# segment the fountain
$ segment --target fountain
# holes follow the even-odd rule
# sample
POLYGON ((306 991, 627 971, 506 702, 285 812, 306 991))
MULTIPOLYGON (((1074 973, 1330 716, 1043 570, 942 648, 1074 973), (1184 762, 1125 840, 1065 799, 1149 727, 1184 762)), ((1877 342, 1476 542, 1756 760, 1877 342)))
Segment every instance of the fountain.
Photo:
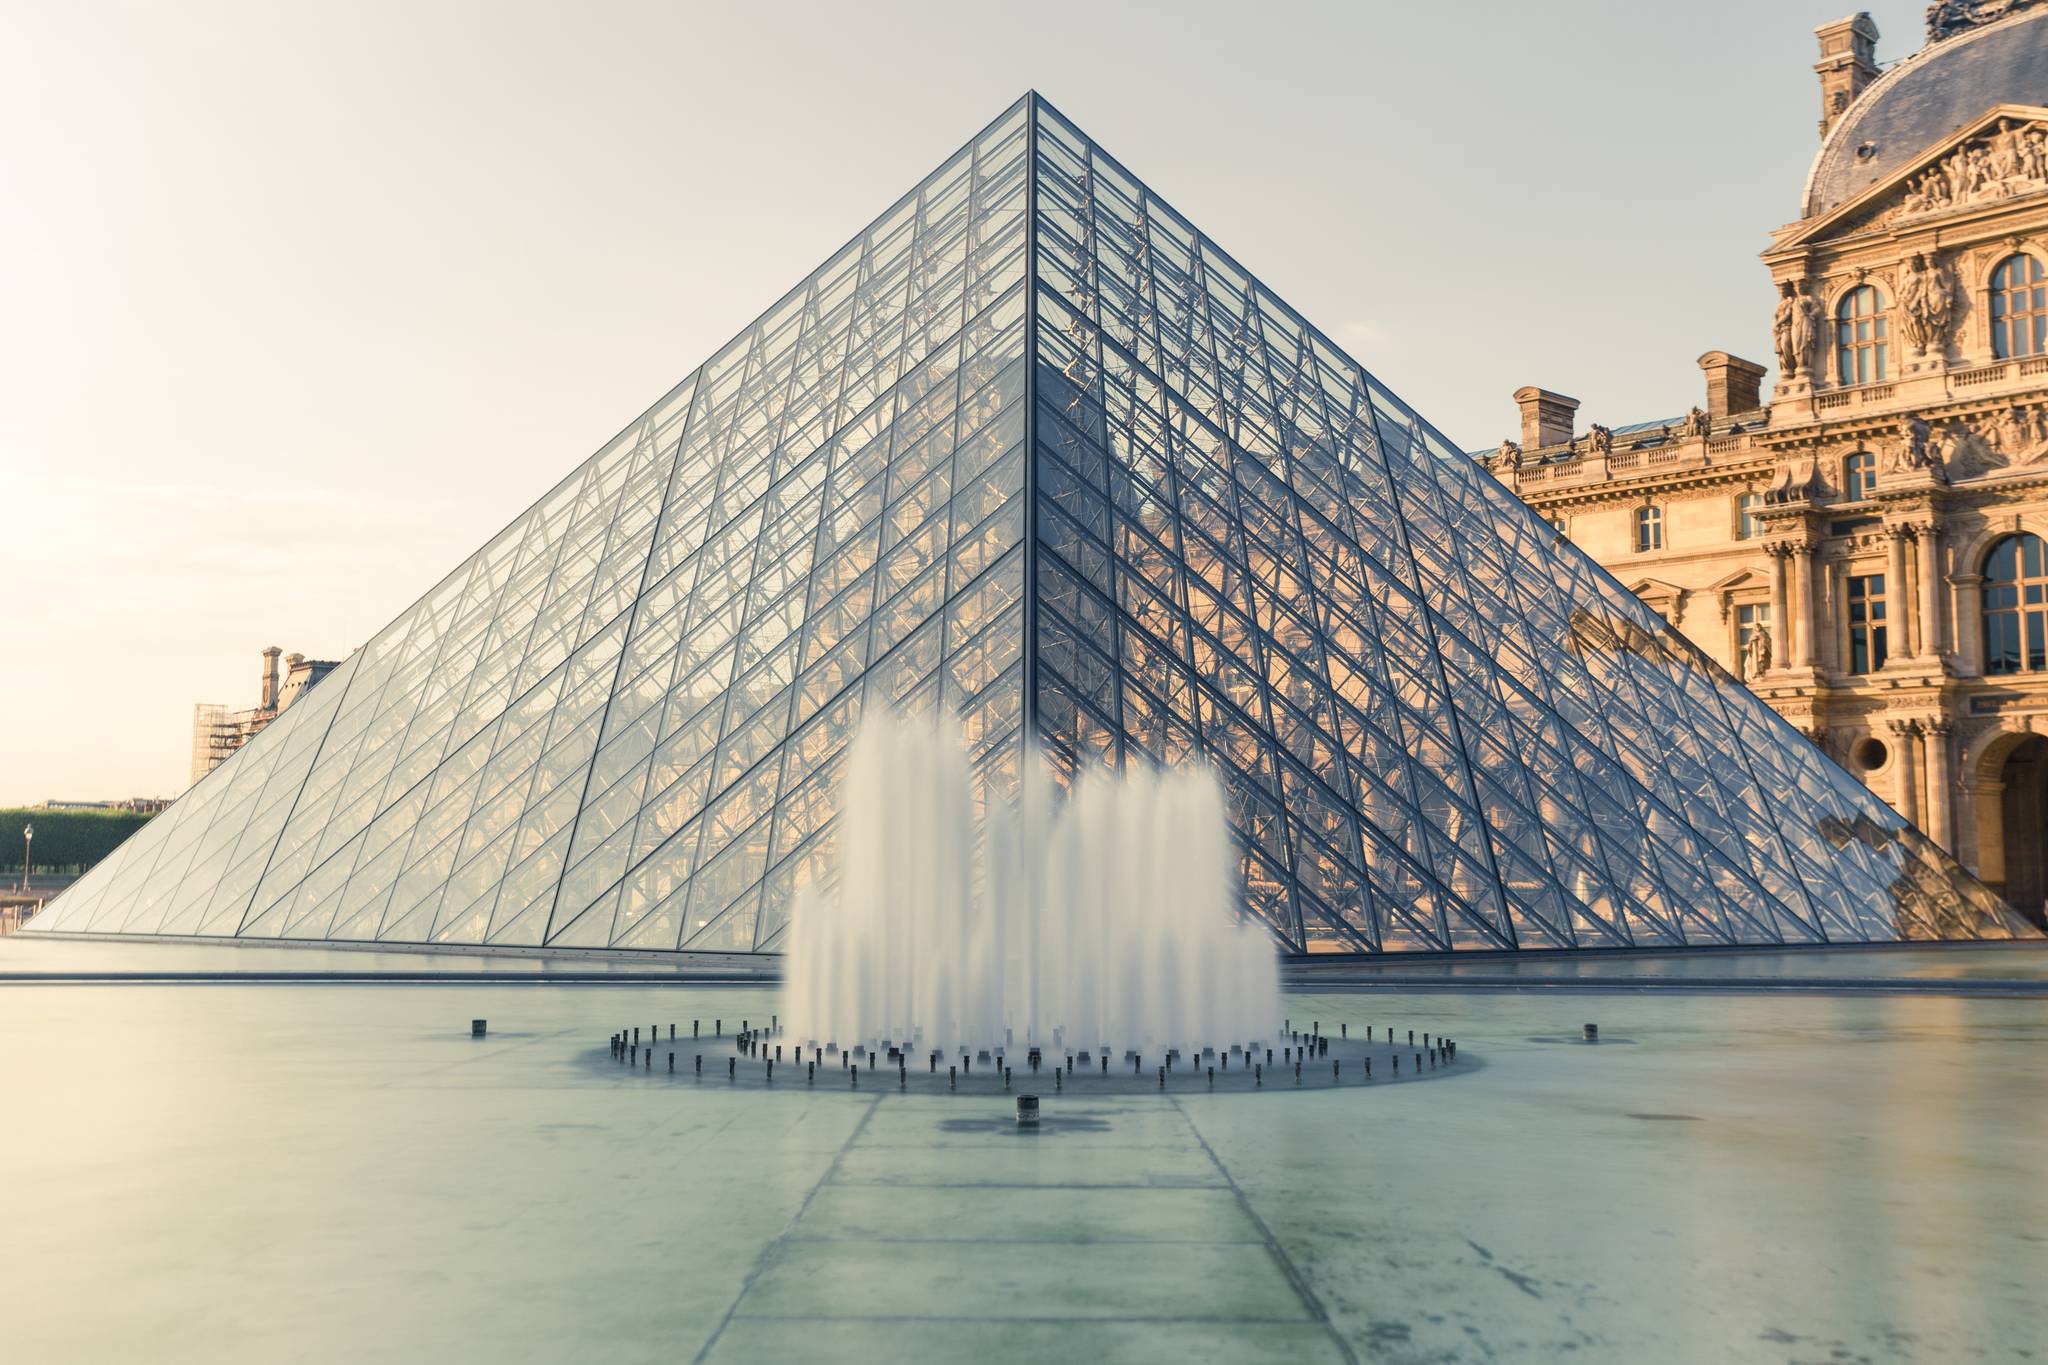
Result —
POLYGON ((977 841, 968 763, 956 735, 933 721, 892 714, 869 718, 856 738, 840 796, 837 895, 805 892, 793 907, 786 959, 785 1032, 807 1046, 894 1046, 929 1061, 994 1052, 997 1065, 1022 1066, 1033 1047, 1055 1060, 1078 1050, 1199 1057, 1201 1049, 1260 1044, 1280 1029, 1278 969, 1270 937, 1242 912, 1221 785, 1205 767, 1084 773, 1061 802, 1042 763, 1028 762, 1017 802, 991 805, 977 841))

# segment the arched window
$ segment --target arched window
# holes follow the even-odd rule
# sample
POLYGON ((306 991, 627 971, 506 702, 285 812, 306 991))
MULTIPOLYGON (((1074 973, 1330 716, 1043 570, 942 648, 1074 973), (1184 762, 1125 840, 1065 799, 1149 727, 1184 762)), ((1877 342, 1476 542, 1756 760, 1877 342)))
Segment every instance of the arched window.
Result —
POLYGON ((1984 564, 1982 589, 1985 673, 2000 674, 2048 670, 2048 546, 2034 534, 2022 533, 1998 541, 1984 564))
POLYGON ((1736 501, 1737 524, 1735 537, 1740 540, 1754 539, 1761 534, 1761 523, 1756 514, 1763 504, 1763 495, 1757 491, 1739 495, 1736 501))
POLYGON ((1640 552, 1662 549, 1664 545, 1661 509, 1654 505, 1647 505, 1637 509, 1635 516, 1636 538, 1636 550, 1640 552))
POLYGON ((1843 468, 1843 494, 1847 501, 1860 501, 1871 497, 1876 483, 1876 462, 1874 454, 1859 452, 1845 457, 1843 468))
POLYGON ((1881 382, 1887 377, 1888 317, 1883 297, 1875 286, 1866 284, 1853 288, 1841 299, 1836 310, 1837 383, 1845 386, 1881 382))
POLYGON ((1992 273, 1990 290, 1991 326, 1994 356, 2000 359, 2034 356, 2048 352, 2048 270, 2038 258, 2025 252, 2006 257, 1992 273))

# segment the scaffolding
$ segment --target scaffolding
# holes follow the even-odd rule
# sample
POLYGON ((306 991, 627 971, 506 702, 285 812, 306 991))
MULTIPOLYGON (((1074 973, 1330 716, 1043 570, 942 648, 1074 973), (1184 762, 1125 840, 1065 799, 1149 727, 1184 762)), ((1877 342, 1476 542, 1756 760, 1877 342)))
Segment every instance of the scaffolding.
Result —
POLYGON ((243 711, 231 711, 223 704, 201 703, 195 705, 192 735, 190 780, 195 784, 223 762, 274 718, 276 711, 259 708, 243 711))

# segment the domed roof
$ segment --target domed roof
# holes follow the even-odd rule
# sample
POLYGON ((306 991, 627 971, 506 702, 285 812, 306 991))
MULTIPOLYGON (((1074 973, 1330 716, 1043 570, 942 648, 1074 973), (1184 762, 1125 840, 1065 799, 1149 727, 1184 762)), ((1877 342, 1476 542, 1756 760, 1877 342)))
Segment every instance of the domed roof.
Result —
POLYGON ((1939 41, 1892 67, 1866 88, 1824 140, 1808 178, 1802 218, 1827 213, 1904 168, 1915 156, 2002 103, 2048 105, 2048 6, 2016 12, 1999 21, 1939 41))

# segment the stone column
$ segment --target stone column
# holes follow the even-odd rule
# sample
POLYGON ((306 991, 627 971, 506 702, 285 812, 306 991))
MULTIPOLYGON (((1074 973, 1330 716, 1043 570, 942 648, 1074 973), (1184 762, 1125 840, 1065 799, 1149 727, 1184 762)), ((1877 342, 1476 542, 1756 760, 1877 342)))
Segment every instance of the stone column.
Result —
POLYGON ((1979 677, 1983 675, 1982 576, 1975 574, 1958 574, 1951 579, 1957 590, 1956 612, 1953 622, 1952 636, 1960 674, 1965 677, 1979 677))
POLYGON ((1834 625, 1834 607, 1844 597, 1847 565, 1842 561, 1827 561, 1816 549, 1815 560, 1816 578, 1814 624, 1815 633, 1814 656, 1815 667, 1825 672, 1840 671, 1844 666, 1840 636, 1834 625))
POLYGON ((1885 596, 1890 637, 1888 655, 1905 656, 1917 653, 1912 641, 1906 579, 1905 533, 1903 526, 1886 527, 1888 558, 1886 592, 1885 596))
POLYGON ((1917 721, 1893 720, 1887 723, 1897 748, 1898 775, 1897 779, 1898 791, 1895 807, 1907 821, 1916 825, 1920 823, 1918 792, 1918 755, 1919 729, 1917 721))
POLYGON ((1770 562, 1770 627, 1773 639, 1772 663, 1774 667, 1782 669, 1790 665, 1790 622, 1787 603, 1787 547, 1779 542, 1765 546, 1770 562))
POLYGON ((1941 610, 1942 596, 1940 588, 1938 528, 1930 522, 1917 528, 1919 590, 1918 594, 1920 645, 1919 654, 1931 660, 1938 660, 1943 652, 1944 633, 1941 610))
POLYGON ((1955 835, 1953 799, 1954 777, 1951 771, 1953 723, 1944 719, 1935 719, 1926 723, 1927 764, 1926 771, 1928 818, 1926 831, 1931 839, 1945 850, 1955 853, 1955 835))
POLYGON ((2004 783, 1995 781, 1977 781, 1968 787, 1972 803, 1973 824, 1975 828, 1976 854, 1974 861, 1965 860, 1971 871, 1993 889, 2002 893, 2006 878, 2004 843, 2003 796, 2004 783))
POLYGON ((1805 544, 1795 544, 1791 548, 1794 559, 1791 586, 1793 590, 1791 643, 1792 653, 1791 665, 1796 668, 1811 668, 1813 660, 1813 642, 1815 618, 1812 573, 1813 559, 1812 546, 1805 544))

